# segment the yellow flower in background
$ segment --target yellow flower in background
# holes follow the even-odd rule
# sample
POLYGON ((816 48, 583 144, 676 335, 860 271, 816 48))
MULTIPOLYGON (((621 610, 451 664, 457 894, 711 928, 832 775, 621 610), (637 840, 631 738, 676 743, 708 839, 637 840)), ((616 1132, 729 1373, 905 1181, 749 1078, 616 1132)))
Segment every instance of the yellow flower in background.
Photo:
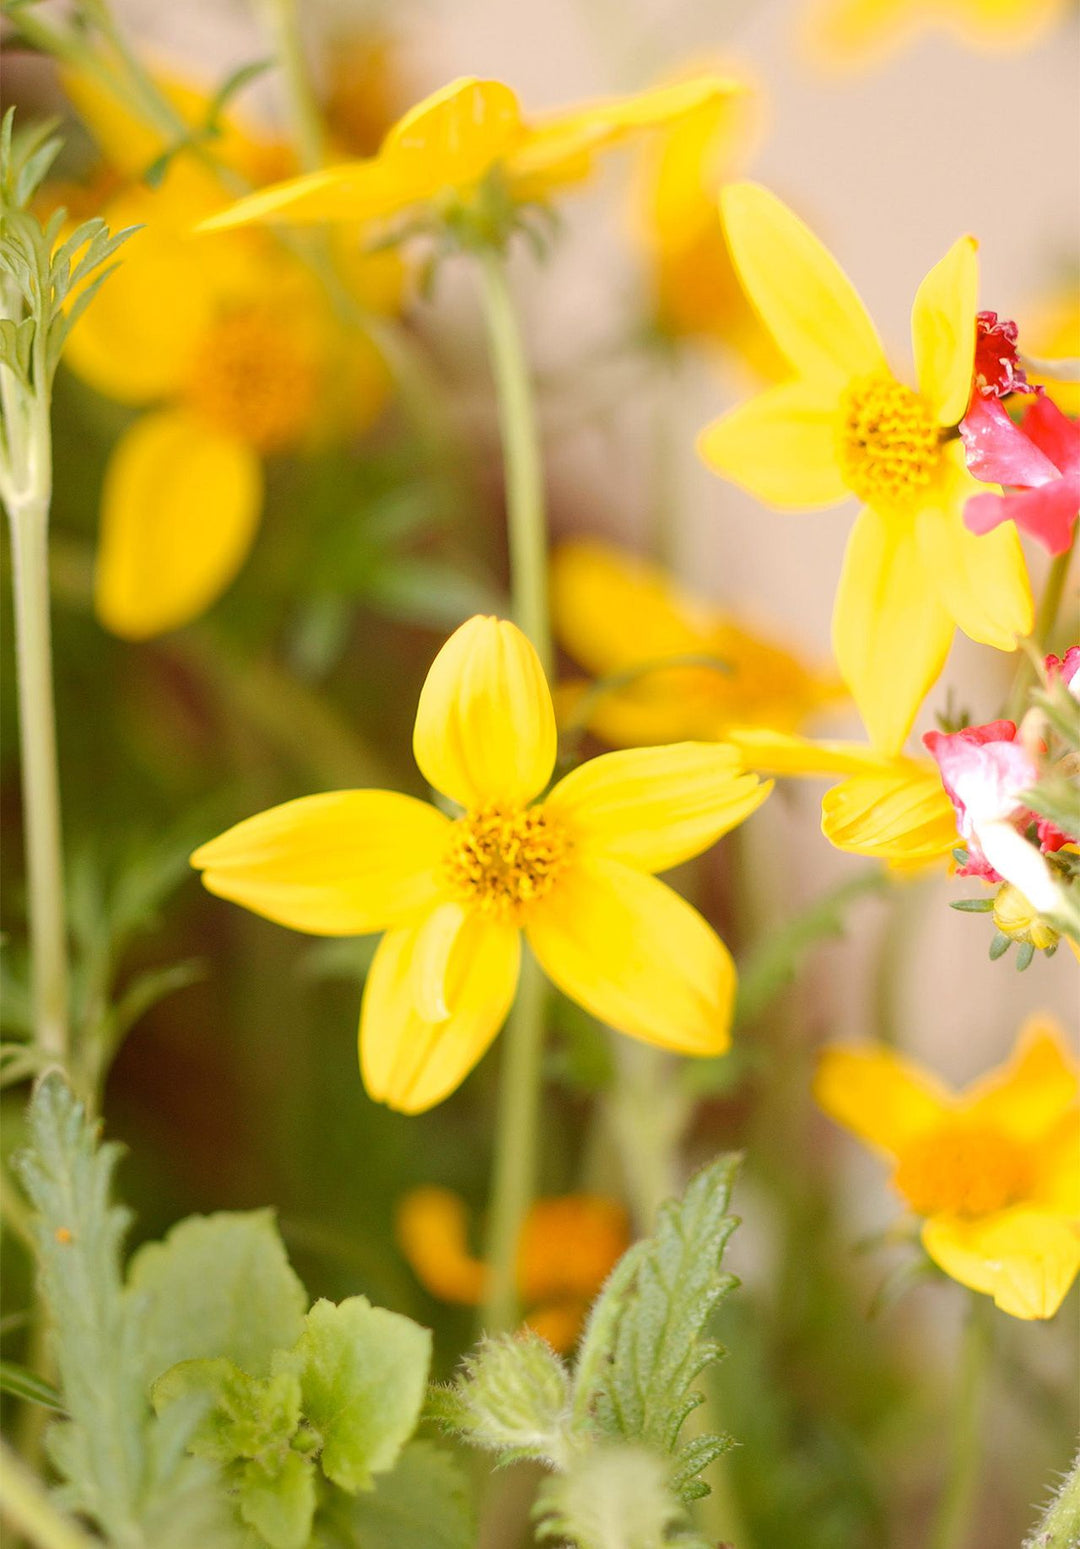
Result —
POLYGON ((813 52, 824 62, 838 66, 860 65, 891 53, 925 30, 942 30, 975 47, 1003 51, 1021 50, 1040 40, 1067 12, 1067 0, 811 0, 807 16, 807 40, 813 52))
POLYGON ((297 224, 386 220, 425 208, 447 217, 471 200, 489 175, 498 174, 510 205, 540 201, 589 177, 597 154, 637 134, 666 125, 742 88, 728 77, 705 77, 526 120, 514 92, 500 81, 460 78, 420 102, 392 127, 374 156, 296 178, 241 200, 228 211, 205 224, 210 229, 268 220, 297 224))
POLYGON ((345 791, 300 798, 245 821, 198 849, 192 858, 209 890, 291 928, 328 936, 384 932, 365 985, 360 1028, 360 1066, 369 1094, 399 1110, 418 1113, 447 1097, 479 1061, 504 1022, 516 991, 523 934, 543 969, 561 991, 613 1028, 650 1043, 691 1054, 715 1055, 727 1048, 735 978, 731 957, 714 931, 683 899, 652 875, 698 854, 755 810, 771 789, 743 771, 738 751, 725 745, 692 743, 612 753, 577 767, 540 800, 555 767, 556 729, 551 696, 536 652, 514 624, 478 616, 458 628, 435 658, 419 699, 413 743, 417 766, 433 788, 463 810, 455 820, 416 798, 387 791, 345 791))
POLYGON ((716 608, 683 592, 661 568, 599 540, 581 540, 561 544, 553 554, 550 601, 556 634, 570 655, 596 678, 615 680, 610 688, 582 690, 590 697, 588 726, 616 746, 636 746, 685 739, 722 739, 732 726, 761 725, 792 730, 844 695, 836 676, 808 668, 793 655, 716 608), (714 659, 716 665, 663 665, 668 658, 714 659))
POLYGON ((1025 359, 1057 364, 1061 373, 1052 377, 1028 363, 1026 372, 1029 383, 1044 386, 1062 412, 1074 418, 1080 417, 1080 284, 1075 281, 1049 296, 1024 316, 1023 344, 1025 359))
POLYGON ((721 344, 738 355, 760 377, 773 380, 785 374, 784 361, 748 301, 734 267, 717 204, 719 189, 746 159, 761 116, 761 94, 748 88, 745 92, 714 98, 651 137, 640 152, 635 228, 650 271, 657 327, 665 336, 697 338, 721 344))
POLYGON ((1044 1319, 1054 1315, 1080 1268, 1080 1073, 1057 1024, 1047 1016, 1034 1016, 1025 1023, 1010 1060, 958 1094, 951 1093, 930 1072, 884 1047, 831 1046, 822 1053, 814 1085, 816 1100, 832 1118, 886 1157, 893 1164, 892 1184, 922 1224, 922 1242, 931 1259, 949 1276, 977 1292, 991 1295, 999 1308, 1020 1319, 1044 1319))
POLYGON ((722 202, 729 243, 746 289, 795 375, 724 416, 703 432, 698 446, 707 464, 777 510, 820 510, 855 495, 864 503, 849 539, 834 608, 833 642, 836 658, 876 748, 891 754, 901 747, 923 698, 943 666, 956 626, 978 642, 1009 651, 1033 626, 1032 598, 1019 539, 1011 521, 978 538, 963 526, 965 500, 982 487, 966 472, 962 442, 951 434, 966 410, 972 383, 977 283, 975 242, 962 237, 921 283, 911 317, 918 390, 900 381, 889 368, 876 332, 848 278, 805 225, 772 194, 755 184, 734 184, 723 191, 722 202))
MULTIPOLYGON (((539 1199, 532 1204, 523 1226, 517 1254, 517 1286, 527 1325, 561 1352, 570 1351, 579 1335, 590 1304, 630 1242, 629 1222, 623 1206, 606 1197, 586 1193, 539 1199)), ((468 1214, 464 1200, 448 1189, 428 1185, 411 1191, 399 1204, 396 1225, 399 1246, 422 1285, 439 1300, 478 1307, 484 1299, 488 1276, 487 1264, 473 1256, 468 1245, 468 1214)))

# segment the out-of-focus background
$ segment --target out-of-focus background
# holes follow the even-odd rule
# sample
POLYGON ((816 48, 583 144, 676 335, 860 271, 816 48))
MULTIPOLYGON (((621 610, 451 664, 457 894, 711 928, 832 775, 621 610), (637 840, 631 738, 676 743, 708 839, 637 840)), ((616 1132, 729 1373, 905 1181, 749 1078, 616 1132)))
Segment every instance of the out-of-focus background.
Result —
MULTIPOLYGON (((309 0, 301 7, 312 67, 329 93, 347 42, 379 45, 386 119, 458 74, 500 77, 533 111, 640 87, 696 64, 720 62, 760 87, 759 121, 731 172, 761 179, 802 213, 851 274, 898 362, 909 360, 909 306, 920 279, 962 231, 980 238, 983 305, 1036 331, 1076 302, 1080 152, 1076 100, 1077 14, 1069 7, 1026 49, 979 50, 947 27, 926 28, 893 51, 840 70, 814 53, 810 5, 802 0, 397 0, 354 6, 309 0)), ((106 1115, 132 1149, 124 1178, 147 1236, 187 1210, 274 1203, 312 1294, 362 1291, 438 1326, 444 1362, 468 1337, 469 1313, 439 1307, 419 1289, 391 1242, 395 1202, 410 1185, 437 1181, 483 1202, 489 1141, 475 1123, 494 1079, 489 1060, 457 1099, 420 1120, 403 1120, 367 1102, 355 1076, 354 1028, 362 954, 296 937, 203 896, 189 880, 135 956, 202 959, 208 975, 154 1008, 123 1049, 107 1093, 106 1115)), ((371 468, 327 473, 317 492, 291 469, 271 474, 268 521, 255 561, 204 628, 143 647, 106 640, 79 603, 58 609, 58 682, 67 830, 85 836, 86 877, 116 838, 143 848, 181 828, 192 844, 248 811, 331 784, 369 783, 362 750, 404 771, 414 691, 454 612, 362 598, 343 624, 313 612, 298 624, 285 605, 298 528, 346 501, 373 510, 395 486, 395 452, 380 443, 371 468), (262 676, 266 596, 303 681, 334 710, 295 705, 296 746, 283 746, 265 701, 288 691, 262 676), (344 632, 332 651, 319 628, 344 632)), ((935 1480, 946 1385, 929 1379, 922 1411, 897 1399, 911 1376, 935 1377, 952 1349, 960 1303, 952 1285, 925 1287, 876 1324, 864 1319, 882 1265, 851 1246, 893 1218, 880 1167, 811 1111, 803 1090, 779 1095, 765 1119, 739 1084, 705 1105, 694 1144, 701 1153, 737 1143, 772 1149, 748 1174, 732 1262, 749 1289, 724 1328, 733 1353, 720 1382, 727 1423, 745 1445, 736 1466, 745 1549, 790 1549, 807 1520, 807 1549, 917 1548, 935 1480), (765 1188, 770 1168, 801 1168, 820 1168, 786 1217, 765 1188), (769 1456, 794 1460, 789 1500, 770 1500, 769 1456), (753 1413, 745 1396, 763 1382, 779 1392, 774 1411, 753 1413), (908 1502, 886 1530, 882 1498, 908 1502)), ((686 349, 662 365, 631 348, 649 308, 627 155, 562 206, 563 234, 543 265, 522 249, 513 265, 540 393, 556 534, 598 534, 644 548, 660 533, 675 571, 701 595, 760 622, 800 655, 827 660, 831 603, 852 511, 776 516, 708 473, 693 451, 698 429, 754 384, 741 360, 719 348, 686 349)), ((870 1010, 890 996, 899 1042, 957 1083, 1004 1058, 1026 1013, 1047 1008, 1076 1030, 1076 967, 1065 951, 1022 974, 987 961, 987 931, 946 905, 957 889, 943 878, 912 881, 897 901, 864 900, 845 939, 824 944, 786 1007, 773 1052, 797 1049, 792 1081, 821 1037, 874 1035, 870 1010)), ((1068 1306, 1057 1323, 1005 1329, 978 1549, 1007 1549, 1018 1541, 1050 1468, 1064 1465, 1076 1413, 1067 1379, 1075 1352, 1068 1306)), ((463 265, 447 264, 410 314, 479 459, 452 533, 481 604, 501 582, 495 427, 474 291, 463 265)), ((235 0, 117 0, 134 47, 209 88, 267 50, 258 5, 235 0)), ((819 785, 787 785, 740 837, 762 920, 782 920, 861 864, 828 848, 818 834, 819 785)), ((69 378, 58 389, 58 585, 78 600, 114 411, 69 378)), ((918 728, 931 725, 948 689, 976 722, 995 714, 1014 663, 961 639, 918 728)), ((569 1095, 555 1103, 547 1138, 545 1186, 569 1187, 583 1146, 583 1104, 569 1095)), ((49 63, 12 53, 5 66, 7 98, 48 110, 62 99, 49 63)), ((283 123, 277 80, 268 72, 240 100, 255 117, 283 123)), ((5 704, 7 815, 16 815, 12 693, 5 704)), ((829 730, 859 734, 840 714, 829 730)))

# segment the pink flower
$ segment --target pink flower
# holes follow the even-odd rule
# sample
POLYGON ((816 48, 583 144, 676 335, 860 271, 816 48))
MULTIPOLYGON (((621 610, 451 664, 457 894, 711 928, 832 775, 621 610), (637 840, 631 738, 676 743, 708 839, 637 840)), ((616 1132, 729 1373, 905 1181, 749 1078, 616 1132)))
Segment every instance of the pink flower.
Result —
POLYGON ((1068 550, 1080 505, 1080 423, 1069 419, 1045 394, 1035 398, 1020 425, 1014 424, 997 398, 976 391, 959 429, 965 445, 967 467, 977 480, 1012 487, 1012 492, 1003 494, 983 493, 969 499, 964 508, 964 523, 969 530, 982 536, 1009 518, 1056 556, 1068 550))
POLYGON ((1044 665, 1049 678, 1060 675, 1065 685, 1070 688, 1075 695, 1080 695, 1080 646, 1072 646, 1066 652, 1063 659, 1052 654, 1046 657, 1044 665))
POLYGON ((997 312, 986 310, 976 314, 976 343, 974 367, 974 389, 978 394, 999 398, 1015 392, 1035 392, 1039 390, 1028 384, 1025 371, 1020 367, 1016 344, 1018 330, 1015 322, 998 318, 997 312))

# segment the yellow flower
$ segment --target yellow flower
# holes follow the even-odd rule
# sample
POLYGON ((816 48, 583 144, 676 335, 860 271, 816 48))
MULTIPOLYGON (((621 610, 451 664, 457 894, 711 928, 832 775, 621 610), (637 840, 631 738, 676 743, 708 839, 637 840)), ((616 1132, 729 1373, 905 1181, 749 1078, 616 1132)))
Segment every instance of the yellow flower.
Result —
POLYGON ((993 921, 999 932, 1020 944, 1029 944, 1037 950, 1043 951, 1056 945, 1061 935, 1040 917, 1024 894, 1010 883, 1005 883, 995 897, 992 913, 993 921))
POLYGON ((727 1047, 735 974, 728 951, 704 919, 653 875, 699 853, 756 809, 770 789, 743 771, 736 749, 695 743, 607 754, 575 769, 538 801, 551 777, 557 752, 554 710, 539 658, 513 624, 477 616, 456 630, 436 657, 419 698, 413 745, 418 766, 430 785, 463 810, 455 820, 416 798, 385 791, 346 791, 301 798, 242 822, 192 856, 209 890, 294 929, 333 936, 384 932, 364 988, 360 1033, 361 1070, 370 1095, 404 1112, 422 1112, 452 1093, 483 1055, 507 1016, 518 980, 522 932, 544 971, 567 995, 612 1027, 650 1043, 697 1055, 719 1054, 727 1047))
POLYGON ((555 630, 569 653, 595 677, 616 679, 617 685, 596 694, 587 724, 607 741, 620 747, 681 740, 723 738, 732 726, 765 725, 791 730, 844 693, 834 676, 807 668, 794 656, 717 609, 682 592, 660 568, 606 543, 584 540, 565 543, 554 552, 552 571, 552 607, 555 630), (667 658, 712 658, 717 664, 663 666, 667 658))
MULTIPOLYGON (((519 1296, 526 1310, 526 1323, 560 1352, 571 1349, 582 1327, 589 1305, 629 1243, 629 1225, 624 1207, 609 1198, 585 1193, 535 1200, 525 1220, 518 1248, 516 1274, 519 1296)), ((401 1249, 423 1286, 440 1300, 474 1306, 483 1302, 488 1276, 487 1265, 470 1254, 468 1243, 468 1217, 464 1201, 450 1190, 432 1186, 412 1190, 401 1202, 397 1214, 397 1236, 401 1249)))
POLYGON ((975 242, 962 237, 921 283, 914 304, 912 322, 918 391, 892 374, 871 321, 846 276, 809 230, 773 194, 751 183, 725 188, 722 199, 729 242, 745 287, 795 375, 724 416, 701 434, 700 452, 711 466, 778 510, 823 509, 855 494, 864 503, 849 540, 834 608, 833 643, 838 664, 876 747, 889 754, 900 749, 925 694, 940 672, 957 626, 978 642, 1009 651, 1034 625, 1030 588, 1015 526, 1007 522, 982 538, 967 532, 961 516, 966 498, 980 488, 965 470, 962 442, 951 434, 966 410, 972 380, 977 281, 975 242))
POLYGON ((230 210, 206 223, 207 229, 268 220, 303 224, 330 221, 366 222, 393 218, 424 207, 446 217, 468 205, 489 175, 497 174, 510 206, 547 199, 550 194, 589 177, 596 154, 638 133, 665 125, 741 88, 726 77, 708 76, 526 121, 514 92, 500 81, 460 78, 420 102, 390 129, 376 155, 285 182, 238 201, 230 210))
POLYGON ((1057 363, 1066 377, 1050 377, 1035 367, 1027 367, 1028 382, 1044 386, 1053 400, 1064 413, 1074 418, 1080 416, 1080 337, 1080 287, 1074 282, 1048 297, 1044 304, 1034 309, 1031 315, 1025 315, 1021 344, 1024 354, 1040 361, 1057 363), (1072 363, 1071 371, 1066 363, 1072 363))
POLYGON ((1002 1310, 1024 1320, 1053 1316, 1080 1269, 1080 1124, 1078 1068, 1066 1050, 1061 1029, 1047 1016, 1035 1016, 1023 1026, 1011 1060, 958 1094, 951 1093, 929 1072, 884 1047, 831 1047, 822 1052, 815 1083, 816 1100, 832 1118, 883 1154, 893 1163, 892 1183, 913 1213, 923 1219, 921 1237, 929 1257, 949 1276, 976 1291, 990 1295, 1002 1310))
POLYGON ((904 44, 921 31, 938 27, 976 47, 1003 51, 1024 49, 1042 37, 1067 11, 1064 0, 925 0, 819 0, 811 6, 808 20, 810 45, 825 61, 843 67, 885 55, 904 44))

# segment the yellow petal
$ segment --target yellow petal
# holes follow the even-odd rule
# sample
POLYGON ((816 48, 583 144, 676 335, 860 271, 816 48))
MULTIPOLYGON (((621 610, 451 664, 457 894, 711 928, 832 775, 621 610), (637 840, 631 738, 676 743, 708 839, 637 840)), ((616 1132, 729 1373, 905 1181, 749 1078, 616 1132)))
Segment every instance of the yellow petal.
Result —
POLYGON ((853 775, 825 793, 822 803, 822 832, 840 850, 871 856, 899 866, 926 864, 947 858, 958 842, 955 812, 942 784, 936 766, 901 760, 891 770, 853 775))
POLYGON ((468 1217, 465 1201, 451 1190, 434 1186, 412 1189, 400 1203, 396 1213, 395 1233, 399 1247, 424 1288, 441 1301, 478 1305, 486 1293, 487 1267, 471 1255, 468 1248, 468 1217))
POLYGON ((861 1140, 894 1157, 910 1139, 940 1123, 953 1108, 952 1094, 928 1071, 883 1046, 826 1046, 819 1058, 813 1084, 814 1099, 829 1116, 861 1140))
POLYGON ((721 208, 735 264, 748 295, 780 348, 798 375, 842 386, 853 376, 873 374, 885 368, 884 354, 874 326, 853 286, 831 255, 800 219, 767 189, 745 181, 729 185, 721 193, 721 208))
POLYGON ((850 689, 874 746, 890 754, 901 748, 924 697, 942 669, 953 635, 953 620, 936 598, 908 519, 863 509, 849 537, 834 607, 833 648, 842 676, 850 689))
POLYGON ((1015 1051, 1007 1063, 964 1090, 961 1101, 970 1106, 970 1114, 989 1125, 1000 1126, 1021 1139, 1036 1140, 1076 1104, 1080 1091, 1080 1072, 1056 1020, 1042 1013, 1029 1017, 1020 1032, 1015 1051))
POLYGON ((326 793, 296 799, 245 820, 197 849, 191 859, 210 891, 291 928, 322 935, 354 935, 380 931, 415 918, 434 903, 438 887, 437 868, 447 841, 449 821, 428 803, 391 791, 357 790, 326 793))
POLYGON ((246 444, 182 409, 142 415, 122 436, 113 450, 105 477, 95 592, 95 608, 102 623, 114 633, 131 640, 144 639, 180 627, 205 611, 231 583, 247 556, 257 527, 262 501, 262 470, 257 454, 246 444))
POLYGON ((629 1224, 625 1208, 615 1200, 601 1195, 579 1193, 536 1200, 529 1211, 522 1230, 517 1257, 517 1277, 522 1298, 526 1303, 576 1298, 591 1301, 630 1242, 629 1224))
POLYGON ((944 1216, 930 1219, 923 1225, 922 1240, 928 1254, 948 1276, 973 1290, 991 1295, 999 1309, 1023 1320, 1052 1318, 1080 1270, 1080 1229, 1076 1224, 1050 1213, 1019 1207, 981 1219, 969 1220, 944 1216))
POLYGON ((661 568, 606 542, 577 540, 560 544, 552 559, 552 608, 555 630, 566 649, 580 664, 599 677, 620 673, 636 664, 706 650, 713 617, 711 609, 687 596, 661 568))
POLYGON ((418 702, 413 744, 417 765, 433 787, 470 809, 491 803, 522 804, 534 798, 550 779, 556 752, 556 726, 550 692, 536 650, 512 622, 477 615, 458 628, 438 654, 429 671, 418 702))
POLYGON ((714 471, 744 487, 764 504, 779 510, 803 510, 830 506, 850 496, 836 457, 837 395, 818 382, 800 381, 786 382, 769 389, 710 424, 698 437, 698 452, 714 471))
POLYGON ((458 937, 446 984, 451 1014, 438 1022, 426 1019, 416 1006, 413 954, 418 934, 414 928, 389 931, 377 949, 364 989, 359 1036, 361 1070, 367 1092, 376 1100, 402 1112, 417 1113, 431 1108, 453 1092, 482 1058, 504 1022, 515 994, 520 960, 520 932, 508 926, 474 917, 458 937))
POLYGON ((616 861, 590 857, 563 875, 545 899, 531 908, 526 927, 529 942, 546 973, 571 999, 617 1030, 656 1045, 693 1055, 718 1055, 727 1048, 736 977, 728 950, 699 914, 663 883, 616 861))
POLYGON ((972 391, 978 287, 977 243, 972 236, 961 237, 924 279, 916 294, 912 314, 913 347, 919 389, 942 426, 955 426, 964 414, 972 391))
POLYGON ((558 782, 544 803, 544 809, 564 823, 576 846, 651 872, 665 870, 698 854, 751 814, 765 799, 772 788, 745 771, 738 749, 726 745, 684 742, 662 747, 625 750, 589 759, 558 782))
POLYGON ((811 739, 757 727, 734 727, 728 734, 728 740, 741 751, 745 766, 760 773, 784 776, 819 777, 824 775, 892 771, 896 760, 879 753, 865 744, 843 741, 811 739))
POLYGON ((917 520, 918 544, 925 572, 935 586, 940 602, 963 632, 978 642, 1006 651, 1015 650, 1018 636, 1029 636, 1034 626, 1034 608, 1026 564, 1015 525, 1010 521, 983 535, 972 534, 963 523, 963 507, 967 496, 987 488, 973 480, 962 466, 963 454, 959 444, 947 451, 951 466, 938 488, 937 498, 920 511, 917 520))

